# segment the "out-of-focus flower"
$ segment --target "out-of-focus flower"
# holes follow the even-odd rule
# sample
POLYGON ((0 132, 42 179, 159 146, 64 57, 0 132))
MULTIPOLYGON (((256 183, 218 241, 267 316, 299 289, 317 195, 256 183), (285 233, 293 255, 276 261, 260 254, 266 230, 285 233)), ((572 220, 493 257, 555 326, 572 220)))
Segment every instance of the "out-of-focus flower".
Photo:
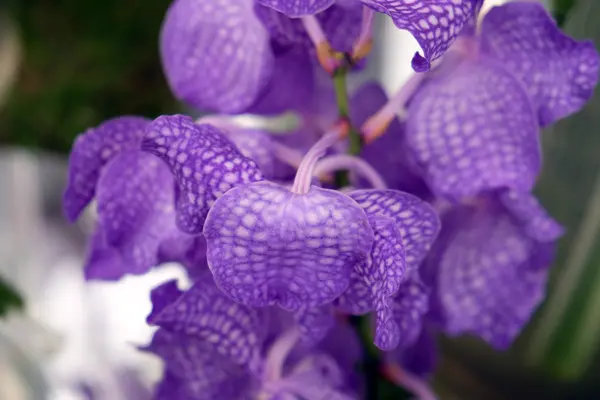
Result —
POLYGON ((350 346, 344 353, 351 358, 339 364, 331 355, 340 355, 336 345, 311 348, 304 348, 298 344, 299 333, 283 319, 278 325, 273 319, 281 318, 280 314, 270 309, 257 310, 234 302, 224 295, 214 284, 209 273, 186 292, 181 293, 173 280, 153 290, 152 296, 154 308, 148 322, 160 327, 147 350, 158 354, 165 361, 165 375, 156 392, 156 399, 182 399, 198 400, 268 398, 285 399, 299 397, 311 400, 326 398, 345 400, 358 398, 351 388, 356 384, 346 378, 353 375, 349 369, 357 362, 358 349, 352 347, 358 344, 353 331, 341 328, 336 330, 337 337, 328 343, 335 344, 336 339, 350 346), (265 326, 275 327, 270 338, 266 335, 265 326))
POLYGON ((179 232, 175 225, 174 200, 175 191, 174 180, 168 168, 155 157, 140 150, 139 146, 150 121, 140 117, 119 117, 105 122, 79 136, 74 145, 69 162, 69 181, 64 197, 64 212, 72 222, 76 220, 84 208, 95 198, 98 215, 94 234, 90 244, 85 270, 86 277, 90 279, 118 279, 127 274, 142 274, 161 262, 180 261, 191 270, 205 268, 203 251, 201 238, 196 239, 179 232), (174 241, 178 246, 167 251, 166 246, 174 241))
POLYGON ((494 8, 486 15, 478 37, 463 37, 456 45, 459 54, 451 54, 439 69, 431 74, 409 102, 406 126, 406 140, 413 162, 436 194, 455 200, 506 186, 519 191, 530 191, 540 170, 541 160, 539 137, 539 128, 580 109, 590 97, 598 78, 598 54, 591 42, 573 40, 561 32, 541 4, 534 2, 516 2, 494 8))
POLYGON ((543 298, 548 271, 552 261, 555 242, 562 234, 562 228, 548 216, 532 195, 508 191, 479 198, 470 205, 458 206, 452 209, 444 216, 442 233, 430 255, 424 275, 433 288, 431 312, 444 331, 452 335, 467 333, 475 334, 497 348, 503 349, 509 346, 528 320, 543 298))
MULTIPOLYGON (((461 32, 464 27, 471 27, 484 0, 436 0, 432 1, 414 0, 369 0, 341 1, 329 0, 323 1, 301 0, 296 1, 276 0, 257 0, 258 3, 271 8, 290 17, 303 17, 315 15, 322 15, 334 7, 347 8, 362 4, 370 9, 389 15, 399 29, 407 30, 413 35, 423 50, 423 55, 416 53, 412 61, 412 65, 415 70, 420 72, 429 70, 431 62, 442 56, 451 44, 461 32)), ((336 50, 344 51, 334 46, 336 50)))

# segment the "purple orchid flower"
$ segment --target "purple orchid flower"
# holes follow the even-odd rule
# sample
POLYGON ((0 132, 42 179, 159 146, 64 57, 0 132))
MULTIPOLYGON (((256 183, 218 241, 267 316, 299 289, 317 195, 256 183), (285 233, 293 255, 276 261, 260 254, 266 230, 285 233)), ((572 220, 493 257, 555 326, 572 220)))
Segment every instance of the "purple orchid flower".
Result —
POLYGON ((598 55, 591 43, 575 41, 561 33, 541 4, 514 2, 491 10, 476 33, 474 24, 483 0, 174 0, 164 21, 159 45, 166 77, 176 97, 195 108, 218 112, 195 121, 184 115, 161 116, 152 121, 137 117, 120 117, 85 132, 76 140, 69 162, 69 183, 63 199, 66 216, 74 222, 93 199, 97 204, 97 221, 86 264, 87 278, 118 279, 126 274, 141 274, 162 263, 175 261, 185 266, 194 285, 181 292, 173 280, 158 287, 151 293, 153 309, 147 321, 158 328, 146 349, 164 360, 164 375, 155 392, 156 400, 253 399, 358 400, 365 382, 357 368, 366 348, 346 320, 349 315, 367 315, 383 374, 425 399, 435 398, 422 380, 436 364, 435 332, 476 335, 498 350, 510 346, 542 299, 554 247, 563 231, 530 193, 541 169, 540 129, 580 109, 589 98, 598 79, 598 55), (399 28, 409 30, 423 50, 411 60, 416 73, 390 100, 376 83, 364 84, 348 99, 346 79, 370 53, 374 12, 388 14, 399 28), (301 125, 287 135, 240 126, 230 114, 274 115, 291 110, 301 125))
MULTIPOLYGON (((411 307, 417 303, 426 304, 415 291, 422 292, 420 284, 405 276, 406 269, 411 274, 416 270, 435 240, 440 228, 439 218, 431 206, 412 195, 398 191, 361 190, 349 194, 366 212, 375 235, 375 239, 369 259, 355 268, 349 289, 337 300, 338 307, 347 312, 359 315, 372 311, 377 311, 377 319, 375 337, 375 344, 384 350, 396 348, 402 339, 410 343, 412 334, 406 333, 413 328, 412 324, 398 323, 403 317, 402 312, 411 313, 420 307, 411 307)), ((420 317, 425 312, 419 312, 420 317)))
POLYGON ((257 310, 234 302, 222 293, 214 284, 208 273, 186 292, 180 292, 174 281, 163 284, 152 292, 153 310, 148 319, 150 323, 159 327, 151 343, 146 349, 160 356, 165 361, 165 375, 157 388, 156 399, 200 400, 205 399, 245 399, 256 398, 289 399, 299 396, 309 400, 326 398, 348 400, 357 398, 351 387, 356 384, 348 380, 353 364, 357 362, 360 351, 356 346, 358 342, 353 331, 341 327, 335 330, 337 336, 334 340, 324 341, 319 347, 309 348, 300 346, 298 332, 281 313, 270 309, 257 310), (340 354, 337 339, 348 346, 338 365, 335 356, 340 354), (264 326, 274 327, 270 332, 271 339, 265 334, 264 326))
POLYGON ((454 54, 441 66, 439 71, 432 72, 409 102, 406 126, 406 140, 412 160, 436 194, 454 200, 507 186, 518 191, 530 191, 542 166, 538 131, 541 127, 578 110, 590 97, 598 78, 598 54, 591 42, 573 40, 561 32, 542 5, 535 2, 507 3, 491 10, 485 17, 479 37, 463 37, 458 45, 461 55, 454 54))
MULTIPOLYGON (((177 98, 198 109, 232 114, 246 112, 265 114, 274 114, 288 110, 302 109, 311 98, 315 89, 314 64, 309 53, 313 51, 310 40, 301 22, 288 18, 260 5, 255 5, 254 0, 236 0, 231 4, 216 5, 195 0, 175 0, 166 15, 161 34, 161 56, 166 76, 173 92, 177 98)), ((336 45, 349 50, 360 29, 361 7, 352 8, 335 8, 326 12, 320 18, 326 31, 336 45)))
POLYGON ((90 129, 76 139, 69 161, 69 181, 64 196, 64 212, 72 222, 76 220, 84 208, 95 198, 97 203, 97 217, 96 227, 88 252, 85 272, 87 279, 101 279, 116 280, 127 274, 142 274, 162 262, 179 261, 192 273, 206 268, 205 251, 202 245, 203 238, 194 238, 178 231, 175 225, 174 202, 175 187, 174 180, 167 167, 155 157, 140 150, 141 140, 150 121, 143 118, 126 116, 107 121, 96 128, 90 129), (178 246, 166 252, 164 248, 167 242, 177 242, 178 246))
POLYGON ((443 218, 444 227, 439 240, 432 251, 424 275, 433 288, 432 315, 448 334, 455 335, 465 333, 475 334, 497 348, 504 349, 509 346, 536 309, 543 297, 549 267, 552 261, 555 241, 562 235, 562 228, 549 217, 532 195, 510 190, 476 199, 473 205, 458 206, 450 210, 443 218))
MULTIPOLYGON (((325 0, 321 1, 305 0, 292 1, 278 0, 255 0, 259 3, 289 17, 295 18, 302 17, 309 18, 316 15, 322 15, 335 7, 346 8, 363 5, 368 8, 365 13, 363 29, 370 29, 373 11, 384 13, 390 16, 398 28, 409 31, 415 38, 423 50, 423 56, 416 52, 411 64, 416 72, 428 71, 432 62, 442 56, 448 48, 465 27, 472 26, 482 4, 484 0, 436 0, 432 1, 414 0, 367 0, 345 1, 325 0)), ((337 51, 344 51, 344 49, 333 46, 337 51)))

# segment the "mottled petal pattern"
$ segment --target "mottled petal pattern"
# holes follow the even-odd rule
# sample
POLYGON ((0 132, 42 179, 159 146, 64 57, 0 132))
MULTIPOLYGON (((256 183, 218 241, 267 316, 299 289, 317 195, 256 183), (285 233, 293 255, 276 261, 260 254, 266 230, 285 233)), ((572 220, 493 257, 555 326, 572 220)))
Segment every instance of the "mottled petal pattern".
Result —
POLYGON ((387 349, 395 347, 399 339, 397 326, 393 320, 393 315, 389 305, 390 296, 396 293, 402 281, 406 267, 405 258, 405 253, 399 229, 392 219, 379 215, 369 216, 369 221, 374 233, 374 243, 370 255, 370 259, 356 266, 351 277, 351 282, 347 290, 336 301, 337 307, 347 312, 360 315, 372 311, 377 311, 377 322, 375 344, 382 349, 387 349))
MULTIPOLYGON (((351 51, 353 44, 359 36, 362 18, 362 8, 360 2, 356 2, 345 6, 334 5, 316 16, 317 19, 333 49, 343 52, 351 51)), ((307 50, 314 51, 314 45, 306 32, 306 28, 299 19, 292 19, 267 7, 257 5, 255 8, 257 15, 269 31, 274 42, 277 46, 285 48, 292 46, 300 46, 307 50)))
POLYGON ((174 180, 168 168, 157 158, 149 154, 134 149, 119 154, 105 169, 98 183, 97 193, 98 217, 99 229, 102 229, 107 245, 115 248, 123 259, 123 266, 128 267, 123 273, 141 274, 157 264, 158 249, 163 238, 175 230, 174 207, 174 180))
POLYGON ((417 93, 409 105, 406 136, 411 159, 423 172, 424 177, 434 192, 453 199, 476 195, 484 191, 505 187, 526 191, 531 189, 539 172, 541 161, 538 123, 528 95, 519 81, 492 60, 482 57, 477 61, 465 61, 456 67, 433 78, 417 93))
POLYGON ((394 319, 398 326, 400 334, 400 338, 399 347, 406 347, 412 345, 417 339, 422 329, 423 318, 429 308, 429 295, 430 291, 416 276, 412 276, 404 281, 393 300, 392 306, 394 319))
POLYGON ((69 168, 68 185, 63 198, 63 205, 65 214, 70 221, 75 221, 81 212, 89 203, 95 195, 96 187, 101 171, 106 164, 122 151, 129 149, 137 148, 150 121, 142 117, 124 116, 106 121, 97 127, 89 129, 84 133, 78 136, 75 141, 69 159, 69 168))
POLYGON ((299 17, 316 14, 326 9, 334 4, 335 0, 255 0, 260 4, 273 9, 280 13, 284 14, 289 17, 299 17))
POLYGON ((350 198, 337 192, 312 187, 306 195, 297 195, 280 186, 266 182, 258 182, 234 188, 217 200, 208 217, 204 229, 204 234, 207 240, 209 265, 220 288, 235 300, 253 306, 279 305, 285 309, 298 310, 304 307, 315 307, 330 302, 341 294, 348 286, 351 272, 355 265, 366 258, 372 246, 372 230, 362 209, 350 198))
POLYGON ((418 72, 429 70, 431 62, 442 56, 447 49, 461 32, 464 27, 473 22, 484 0, 360 0, 365 4, 380 12, 387 14, 391 17, 397 27, 409 31, 415 38, 423 50, 423 56, 417 53, 412 60, 413 69, 418 72))
POLYGON ((316 343, 323 339, 333 327, 335 325, 335 321, 332 308, 328 303, 327 305, 302 309, 294 312, 297 323, 303 339, 305 343, 312 344, 316 343))
POLYGON ((230 142, 220 130, 210 125, 197 125, 188 117, 179 115, 158 117, 149 127, 142 143, 142 149, 160 157, 170 166, 178 185, 177 198, 177 226, 186 233, 196 234, 201 232, 207 213, 216 199, 236 185, 261 180, 262 175, 255 162, 241 154, 237 148, 230 142))
POLYGON ((162 395, 164 400, 217 400, 246 399, 245 394, 252 390, 252 382, 250 376, 245 369, 235 364, 214 350, 212 346, 204 341, 198 340, 186 335, 176 334, 160 328, 154 335, 151 344, 144 349, 162 358, 165 364, 165 374, 163 380, 159 385, 157 395, 162 395))
POLYGON ((564 234, 564 229, 553 219, 548 214, 538 201, 532 194, 525 192, 517 192, 508 190, 501 193, 499 198, 504 207, 522 224, 525 234, 529 237, 542 242, 554 241, 564 234))
POLYGON ((268 81, 273 71, 273 56, 270 46, 268 33, 253 12, 254 0, 218 0, 212 1, 178 0, 173 2, 167 13, 163 26, 160 39, 161 56, 166 76, 172 90, 178 98, 197 108, 228 113, 237 113, 243 111, 254 103, 268 81))
POLYGON ((172 282, 166 282, 167 287, 153 290, 154 310, 147 320, 150 324, 159 326, 175 334, 188 336, 194 340, 206 343, 212 350, 227 358, 236 364, 247 367, 251 370, 255 370, 259 367, 260 347, 260 337, 258 332, 260 325, 257 311, 228 299, 214 284, 210 273, 206 275, 179 297, 171 304, 160 309, 160 301, 164 291, 172 291, 172 282))
POLYGON ((476 334, 497 348, 504 349, 510 345, 543 297, 548 270, 529 265, 538 257, 538 252, 550 250, 548 246, 542 245, 526 236, 518 223, 508 214, 502 210, 479 209, 475 208, 454 232, 454 239, 450 241, 440 260, 437 292, 445 314, 445 328, 448 333, 454 335, 468 332, 476 334))
POLYGON ((482 52, 501 61, 503 66, 521 80, 526 86, 535 108, 541 125, 546 126, 579 110, 591 98, 598 79, 599 57, 594 45, 591 41, 577 41, 562 33, 542 4, 535 2, 510 2, 504 5, 493 8, 486 16, 482 24, 480 39, 482 52))
POLYGON ((399 230, 402 240, 402 245, 406 255, 406 266, 411 270, 415 269, 426 255, 440 230, 440 221, 435 211, 429 204, 410 194, 394 190, 359 190, 349 193, 351 197, 362 207, 369 216, 380 215, 392 219, 399 230))

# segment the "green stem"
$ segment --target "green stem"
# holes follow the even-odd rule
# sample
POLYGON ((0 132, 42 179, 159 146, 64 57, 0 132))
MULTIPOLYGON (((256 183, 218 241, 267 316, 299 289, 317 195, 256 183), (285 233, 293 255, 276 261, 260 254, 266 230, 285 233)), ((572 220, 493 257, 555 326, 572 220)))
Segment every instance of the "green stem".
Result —
MULTIPOLYGON (((349 102, 346 78, 349 70, 349 66, 345 65, 337 68, 333 75, 333 80, 337 105, 338 109, 339 118, 347 121, 350 127, 349 132, 349 146, 348 153, 351 155, 359 155, 362 145, 362 140, 360 134, 353 126, 350 119, 349 102)), ((335 182, 338 187, 343 187, 349 185, 348 171, 341 171, 336 174, 335 182)))
MULTIPOLYGON (((365 387, 367 398, 374 399, 379 397, 379 371, 380 361, 377 349, 372 344, 372 339, 368 333, 371 327, 369 321, 364 317, 359 317, 355 316, 351 318, 351 323, 360 335, 363 346, 363 372, 365 376, 365 387)), ((339 118, 346 121, 349 125, 349 143, 348 154, 353 155, 359 155, 362 147, 362 139, 360 133, 353 127, 350 116, 349 103, 346 78, 350 67, 347 65, 343 65, 336 70, 333 75, 333 80, 338 110, 339 118)), ((343 187, 349 184, 348 171, 342 171, 336 175, 336 186, 343 187)))
POLYGON ((359 155, 362 145, 362 140, 360 134, 353 126, 351 122, 349 108, 349 100, 347 90, 346 78, 349 68, 348 66, 342 66, 335 71, 333 77, 336 98, 338 109, 339 117, 347 121, 350 125, 349 138, 349 144, 350 144, 348 152, 351 155, 359 155))

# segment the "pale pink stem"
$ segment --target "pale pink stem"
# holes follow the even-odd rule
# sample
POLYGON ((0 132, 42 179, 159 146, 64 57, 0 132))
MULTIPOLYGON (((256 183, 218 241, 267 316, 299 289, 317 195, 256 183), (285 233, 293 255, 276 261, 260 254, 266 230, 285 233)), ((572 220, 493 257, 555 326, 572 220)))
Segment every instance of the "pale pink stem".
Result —
POLYGON ((395 363, 385 364, 383 372, 386 377, 397 385, 403 387, 411 392, 421 400, 437 400, 437 397, 426 382, 418 377, 408 372, 395 363))
POLYGON ((388 101, 385 105, 381 108, 364 123, 361 130, 367 143, 371 142, 383 134, 391 122, 397 115, 404 112, 404 108, 407 102, 419 86, 425 77, 425 73, 415 73, 408 80, 388 101))
POLYGON ((367 162, 361 158, 345 154, 339 154, 326 157, 319 161, 315 167, 314 172, 315 176, 322 176, 326 174, 340 170, 349 170, 362 176, 367 179, 373 188, 378 189, 386 189, 387 187, 386 183, 377 171, 367 162))
POLYGON ((314 15, 309 15, 311 16, 307 16, 300 18, 303 24, 308 35, 315 46, 316 47, 327 41, 327 39, 318 20, 314 15))
POLYGON ((374 17, 375 13, 374 10, 366 6, 363 6, 362 17, 361 29, 360 34, 358 38, 353 47, 353 51, 352 55, 355 60, 359 60, 367 56, 371 50, 373 34, 372 35, 374 17))
POLYGON ((298 169, 302 161, 304 154, 300 151, 292 148, 288 146, 282 144, 278 142, 273 141, 272 145, 275 157, 276 157, 281 161, 297 169, 298 169))
POLYGON ((280 336, 270 348, 266 357, 265 366, 265 381, 272 382, 279 380, 281 377, 284 364, 287 357, 293 348, 297 343, 300 337, 297 329, 292 328, 280 336))
POLYGON ((209 115, 198 118, 195 122, 197 124, 207 124, 212 125, 217 128, 228 131, 238 129, 239 127, 235 122, 228 117, 217 115, 209 115))
POLYGON ((357 43, 363 43, 372 40, 372 31, 375 12, 372 8, 363 5, 362 19, 361 30, 357 43))
POLYGON ((336 58, 336 54, 332 48, 319 22, 315 16, 306 16, 301 18, 303 24, 307 33, 314 45, 316 50, 318 60, 321 65, 327 72, 332 73, 337 67, 339 63, 336 58))
POLYGON ((315 166, 317 162, 333 144, 343 137, 342 127, 338 125, 334 129, 323 136, 311 147, 302 160, 298 168, 291 191, 298 194, 306 194, 310 190, 311 180, 314 174, 315 166))

